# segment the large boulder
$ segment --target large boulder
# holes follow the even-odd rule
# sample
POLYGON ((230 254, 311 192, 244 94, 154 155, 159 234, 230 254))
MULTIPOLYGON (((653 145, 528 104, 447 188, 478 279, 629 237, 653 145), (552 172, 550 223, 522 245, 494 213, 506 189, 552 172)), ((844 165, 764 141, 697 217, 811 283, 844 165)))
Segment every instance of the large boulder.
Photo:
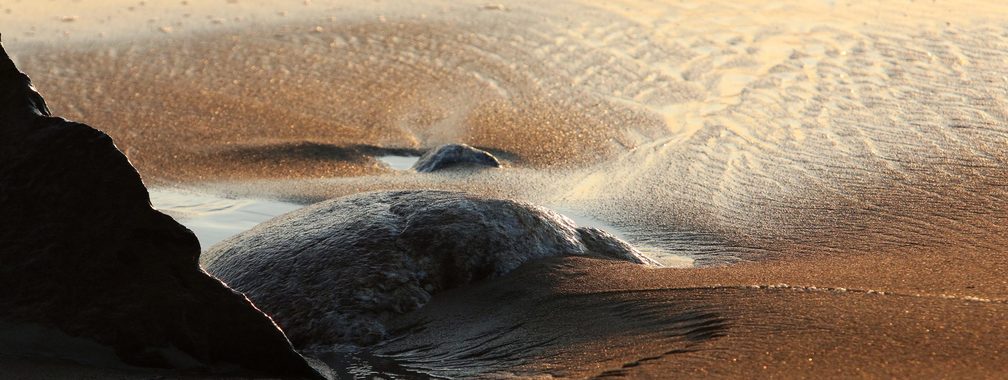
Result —
POLYGON ((643 264, 655 264, 628 244, 599 229, 578 227, 569 219, 546 209, 514 201, 491 199, 455 192, 429 191, 398 191, 365 193, 319 203, 276 218, 210 248, 201 259, 206 269, 232 287, 244 293, 277 321, 297 348, 313 349, 323 346, 361 347, 377 343, 387 336, 386 324, 392 317, 412 311, 427 303, 434 293, 505 274, 530 260, 553 256, 584 256, 622 260, 643 264))
POLYGON ((420 157, 418 161, 411 167, 418 172, 432 172, 445 169, 457 167, 500 167, 500 163, 497 158, 488 152, 465 144, 445 144, 430 150, 420 157))
MULTIPOLYGON (((234 371, 290 377, 318 377, 318 373, 293 348, 279 328, 244 297, 203 272, 198 266, 199 244, 192 232, 150 206, 148 193, 135 169, 105 134, 86 125, 51 116, 45 102, 0 46, 0 263, 0 320, 9 334, 14 326, 25 326, 25 330, 55 331, 51 335, 95 342, 94 346, 106 347, 128 365, 234 371)), ((76 358, 74 352, 51 353, 76 358)), ((20 341, 18 345, 46 343, 20 341)), ((23 336, 46 336, 32 333, 23 336)))

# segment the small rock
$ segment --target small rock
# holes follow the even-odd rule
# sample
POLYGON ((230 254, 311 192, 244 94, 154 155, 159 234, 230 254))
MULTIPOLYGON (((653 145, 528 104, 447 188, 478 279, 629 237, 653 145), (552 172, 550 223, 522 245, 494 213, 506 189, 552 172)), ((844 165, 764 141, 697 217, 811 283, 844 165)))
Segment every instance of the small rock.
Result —
POLYGON ((438 147, 427 152, 413 165, 413 169, 419 172, 432 172, 449 168, 464 166, 473 166, 500 167, 501 165, 497 158, 488 152, 470 146, 465 144, 446 144, 438 147))

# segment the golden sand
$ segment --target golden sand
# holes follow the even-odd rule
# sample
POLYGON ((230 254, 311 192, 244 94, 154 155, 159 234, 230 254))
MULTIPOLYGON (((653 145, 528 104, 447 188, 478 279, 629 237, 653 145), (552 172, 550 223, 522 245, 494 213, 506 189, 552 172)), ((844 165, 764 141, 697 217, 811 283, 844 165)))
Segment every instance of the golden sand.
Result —
POLYGON ((490 331, 514 331, 512 360, 485 364, 499 376, 765 377, 996 378, 1008 373, 1008 169, 1008 38, 1004 30, 1007 11, 1002 3, 890 2, 704 2, 510 3, 428 2, 401 4, 314 1, 290 4, 239 0, 235 2, 106 2, 105 8, 74 2, 18 2, 0 6, 0 27, 7 45, 57 114, 108 131, 150 184, 174 184, 237 194, 315 200, 367 190, 409 188, 460 189, 577 210, 639 233, 671 250, 695 256, 700 269, 649 269, 573 258, 530 264, 504 279, 446 293, 401 323, 427 318, 428 331, 455 331, 454 340, 420 334, 402 345, 449 344, 490 331), (394 171, 374 159, 384 151, 425 149, 445 142, 462 142, 500 152, 508 168, 474 174, 419 175, 394 171))

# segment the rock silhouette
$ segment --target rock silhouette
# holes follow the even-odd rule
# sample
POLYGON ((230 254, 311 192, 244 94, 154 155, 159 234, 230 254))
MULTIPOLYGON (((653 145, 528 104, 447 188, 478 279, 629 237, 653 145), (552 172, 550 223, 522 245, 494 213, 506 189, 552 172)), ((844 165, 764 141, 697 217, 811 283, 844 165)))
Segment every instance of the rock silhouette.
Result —
POLYGON ((579 228, 570 220, 546 209, 514 201, 491 199, 463 193, 436 191, 399 191, 364 193, 322 202, 276 218, 210 248, 203 256, 203 263, 209 272, 245 294, 277 321, 298 348, 335 345, 366 346, 378 342, 388 335, 385 326, 389 318, 412 311, 427 303, 434 293, 506 274, 529 260, 555 256, 582 256, 623 260, 641 264, 653 264, 628 244, 603 231, 592 228, 579 228))
POLYGON ((53 116, 27 76, 19 71, 0 45, 0 227, 0 323, 52 330, 67 336, 91 340, 114 351, 118 358, 129 365, 260 374, 289 377, 316 377, 320 376, 291 346, 281 331, 244 297, 202 271, 197 262, 201 247, 192 232, 150 206, 148 193, 136 171, 107 135, 86 125, 53 116))
POLYGON ((413 165, 413 169, 419 172, 432 172, 455 167, 466 166, 475 166, 500 167, 500 162, 490 153, 470 146, 465 144, 449 144, 442 145, 429 151, 422 155, 418 161, 413 165))

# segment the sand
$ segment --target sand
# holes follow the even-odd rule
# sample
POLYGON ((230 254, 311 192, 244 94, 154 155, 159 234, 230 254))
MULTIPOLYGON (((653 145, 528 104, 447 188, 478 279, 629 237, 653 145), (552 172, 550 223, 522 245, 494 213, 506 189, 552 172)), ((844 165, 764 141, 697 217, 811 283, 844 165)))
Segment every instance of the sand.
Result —
MULTIPOLYGON (((523 268, 504 281, 444 295, 419 311, 425 326, 434 333, 417 335, 413 341, 395 343, 392 350, 405 350, 438 341, 441 352, 470 352, 492 332, 514 330, 522 337, 507 343, 510 351, 491 351, 483 365, 498 365, 501 357, 517 363, 532 356, 532 362, 507 367, 503 372, 526 376, 546 373, 577 378, 612 375, 660 378, 707 375, 738 378, 767 377, 801 378, 806 377, 947 377, 960 378, 993 377, 1002 372, 1006 327, 999 316, 1006 307, 1003 301, 986 301, 943 296, 797 285, 758 285, 735 271, 684 269, 650 270, 631 266, 570 260, 549 262, 523 268), (540 342, 548 342, 544 353, 520 354, 537 350, 540 342), (436 335, 445 331, 460 332, 448 338, 436 335)), ((449 356, 444 367, 452 368, 454 358, 449 356)), ((796 279, 792 277, 775 275, 775 279, 796 279)), ((440 363, 420 363, 434 368, 440 363)))
POLYGON ((382 2, 148 2, 105 1, 101 7, 71 1, 21 2, 0 5, 3 40, 58 115, 86 122, 110 134, 151 186, 182 186, 207 192, 308 202, 365 190, 411 188, 458 189, 534 202, 590 216, 622 229, 630 242, 695 258, 698 269, 651 269, 574 259, 533 264, 501 280, 445 294, 403 323, 421 319, 429 332, 455 331, 479 343, 504 330, 497 362, 459 354, 473 349, 437 334, 415 336, 402 350, 432 342, 446 343, 445 353, 412 354, 402 359, 445 375, 470 375, 489 368, 494 375, 535 375, 660 377, 707 374, 728 377, 998 377, 1008 371, 1008 278, 1008 126, 1008 39, 1002 3, 886 2, 608 2, 604 5, 582 3, 382 2), (388 168, 378 157, 414 153, 450 141, 491 149, 506 163, 504 170, 423 175, 388 168), (454 359, 455 373, 420 359, 454 359))

